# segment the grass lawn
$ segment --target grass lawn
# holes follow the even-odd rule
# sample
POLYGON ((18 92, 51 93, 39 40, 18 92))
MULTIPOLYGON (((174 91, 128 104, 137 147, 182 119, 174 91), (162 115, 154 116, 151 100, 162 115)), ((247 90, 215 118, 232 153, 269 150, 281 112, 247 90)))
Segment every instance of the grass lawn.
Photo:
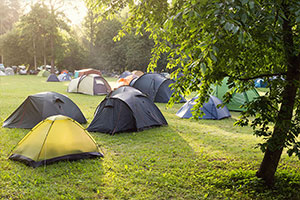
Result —
MULTIPOLYGON (((232 112, 232 118, 218 121, 210 120, 193 121, 178 118, 175 113, 183 104, 178 104, 167 110, 164 104, 157 104, 168 121, 169 126, 150 129, 145 131, 133 133, 123 133, 112 136, 100 133, 90 133, 101 147, 105 157, 101 159, 89 159, 72 162, 59 162, 45 167, 31 168, 21 163, 9 160, 7 158, 12 149, 29 131, 25 129, 16 129, 0 128, 0 199, 300 199, 300 162, 294 157, 288 157, 284 152, 276 174, 277 180, 275 187, 271 189, 264 188, 261 181, 254 176, 263 156, 259 149, 253 148, 262 140, 252 135, 252 130, 248 127, 236 127, 232 125, 240 114, 232 112)), ((47 82, 45 77, 29 76, 13 76, 9 77, 0 77, 0 127, 5 119, 25 100, 28 95, 46 91, 53 91, 65 94, 77 104, 88 120, 86 126, 91 122, 95 108, 103 100, 105 96, 91 96, 66 92, 68 82, 51 83, 47 82)), ((114 84, 116 79, 108 78, 109 83, 114 84)))

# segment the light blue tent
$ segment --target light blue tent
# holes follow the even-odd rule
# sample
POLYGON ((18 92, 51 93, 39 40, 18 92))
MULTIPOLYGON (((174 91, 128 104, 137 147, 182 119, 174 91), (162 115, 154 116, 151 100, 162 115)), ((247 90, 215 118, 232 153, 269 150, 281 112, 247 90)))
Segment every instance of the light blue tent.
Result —
POLYGON ((60 80, 58 81, 71 81, 72 78, 71 77, 69 74, 64 73, 57 76, 59 77, 56 77, 60 80))
POLYGON ((265 83, 263 79, 259 78, 255 80, 255 87, 260 88, 266 88, 267 87, 267 83, 266 82, 265 83))
MULTIPOLYGON (((230 113, 226 106, 218 108, 217 106, 220 104, 222 104, 222 101, 216 97, 211 95, 208 102, 204 104, 202 108, 200 108, 204 113, 205 114, 201 117, 198 118, 201 119, 215 119, 219 120, 225 118, 231 117, 230 113)), ((195 100, 199 97, 194 97, 189 101, 184 104, 178 111, 176 114, 178 116, 182 118, 191 118, 192 116, 192 109, 195 104, 196 104, 195 100)))

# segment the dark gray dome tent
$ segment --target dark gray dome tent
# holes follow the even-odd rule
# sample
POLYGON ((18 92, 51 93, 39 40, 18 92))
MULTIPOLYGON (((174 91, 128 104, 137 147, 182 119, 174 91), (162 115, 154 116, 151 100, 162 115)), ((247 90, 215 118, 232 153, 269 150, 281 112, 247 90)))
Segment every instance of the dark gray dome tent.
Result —
POLYGON ((66 96, 55 92, 44 92, 28 96, 24 102, 3 122, 3 127, 12 128, 32 128, 41 121, 45 119, 50 116, 57 115, 64 115, 69 117, 75 120, 80 123, 87 123, 86 119, 80 110, 75 103, 66 96))
MULTIPOLYGON (((170 84, 174 83, 176 81, 169 79, 168 79, 163 76, 159 74, 153 73, 154 74, 150 73, 149 74, 145 74, 141 76, 137 79, 132 80, 131 84, 130 82, 130 86, 131 86, 138 89, 149 97, 152 101, 162 103, 167 103, 172 95, 173 91, 170 87, 170 84)), ((186 100, 182 97, 180 101, 181 103, 186 102, 186 100)))
POLYGON ((128 86, 123 86, 110 93, 100 104, 97 108, 95 112, 94 118, 87 130, 91 132, 99 132, 108 133, 112 134, 120 132, 139 131, 149 128, 157 126, 168 125, 166 120, 160 111, 152 101, 144 94, 140 91, 132 87, 128 86))
POLYGON ((124 71, 119 77, 120 78, 125 78, 130 75, 132 75, 132 73, 128 71, 124 71))
POLYGON ((47 79, 47 82, 59 82, 59 80, 55 74, 50 74, 47 79))
MULTIPOLYGON (((200 108, 204 113, 205 114, 201 117, 198 118, 201 119, 212 119, 219 120, 225 118, 231 117, 230 113, 227 108, 226 106, 217 108, 219 107, 217 106, 224 103, 221 100, 214 96, 210 96, 210 97, 207 103, 204 104, 202 108, 200 108)), ((176 114, 178 116, 182 118, 187 118, 187 119, 192 117, 192 110, 195 104, 196 104, 195 100, 199 97, 194 97, 189 101, 184 104, 178 111, 176 114)))

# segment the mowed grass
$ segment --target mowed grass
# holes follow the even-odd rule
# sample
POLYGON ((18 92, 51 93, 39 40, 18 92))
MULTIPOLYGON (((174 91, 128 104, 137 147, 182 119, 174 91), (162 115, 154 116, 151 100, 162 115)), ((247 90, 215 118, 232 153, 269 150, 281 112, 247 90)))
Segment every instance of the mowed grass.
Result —
MULTIPOLYGON (((117 134, 113 136, 101 133, 90 133, 100 146, 105 158, 80 160, 73 162, 59 162, 48 166, 44 166, 33 169, 21 163, 6 159, 14 147, 29 131, 25 129, 16 129, 0 128, 0 199, 300 199, 300 162, 294 157, 289 157, 284 153, 280 162, 279 168, 276 174, 277 182, 273 189, 264 188, 261 181, 254 176, 264 155, 254 146, 262 140, 252 135, 252 130, 248 127, 238 127, 232 126, 240 114, 232 112, 232 118, 218 121, 212 120, 188 120, 178 118, 175 114, 182 104, 178 104, 167 110, 164 104, 157 104, 170 125, 164 127, 149 129, 141 132, 117 134)), ((51 83, 47 82, 45 77, 29 76, 12 76, 8 77, 0 77, 0 127, 3 122, 25 99, 29 95, 45 91, 53 91, 67 95, 71 99, 77 104, 87 118, 88 122, 85 127, 91 122, 96 107, 103 100, 105 96, 91 96, 66 92, 68 82, 51 83)), ((107 78, 110 84, 114 86, 116 78, 107 78)))

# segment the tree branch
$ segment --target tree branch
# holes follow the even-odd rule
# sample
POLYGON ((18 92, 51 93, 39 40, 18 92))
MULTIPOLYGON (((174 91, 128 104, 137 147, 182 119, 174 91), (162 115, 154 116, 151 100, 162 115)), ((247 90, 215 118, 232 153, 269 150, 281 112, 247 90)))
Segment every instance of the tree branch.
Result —
POLYGON ((243 78, 237 78, 233 76, 227 74, 227 76, 236 78, 237 79, 243 81, 251 80, 259 78, 268 77, 276 76, 285 75, 288 73, 284 72, 283 73, 279 73, 267 74, 262 74, 251 77, 243 78))

